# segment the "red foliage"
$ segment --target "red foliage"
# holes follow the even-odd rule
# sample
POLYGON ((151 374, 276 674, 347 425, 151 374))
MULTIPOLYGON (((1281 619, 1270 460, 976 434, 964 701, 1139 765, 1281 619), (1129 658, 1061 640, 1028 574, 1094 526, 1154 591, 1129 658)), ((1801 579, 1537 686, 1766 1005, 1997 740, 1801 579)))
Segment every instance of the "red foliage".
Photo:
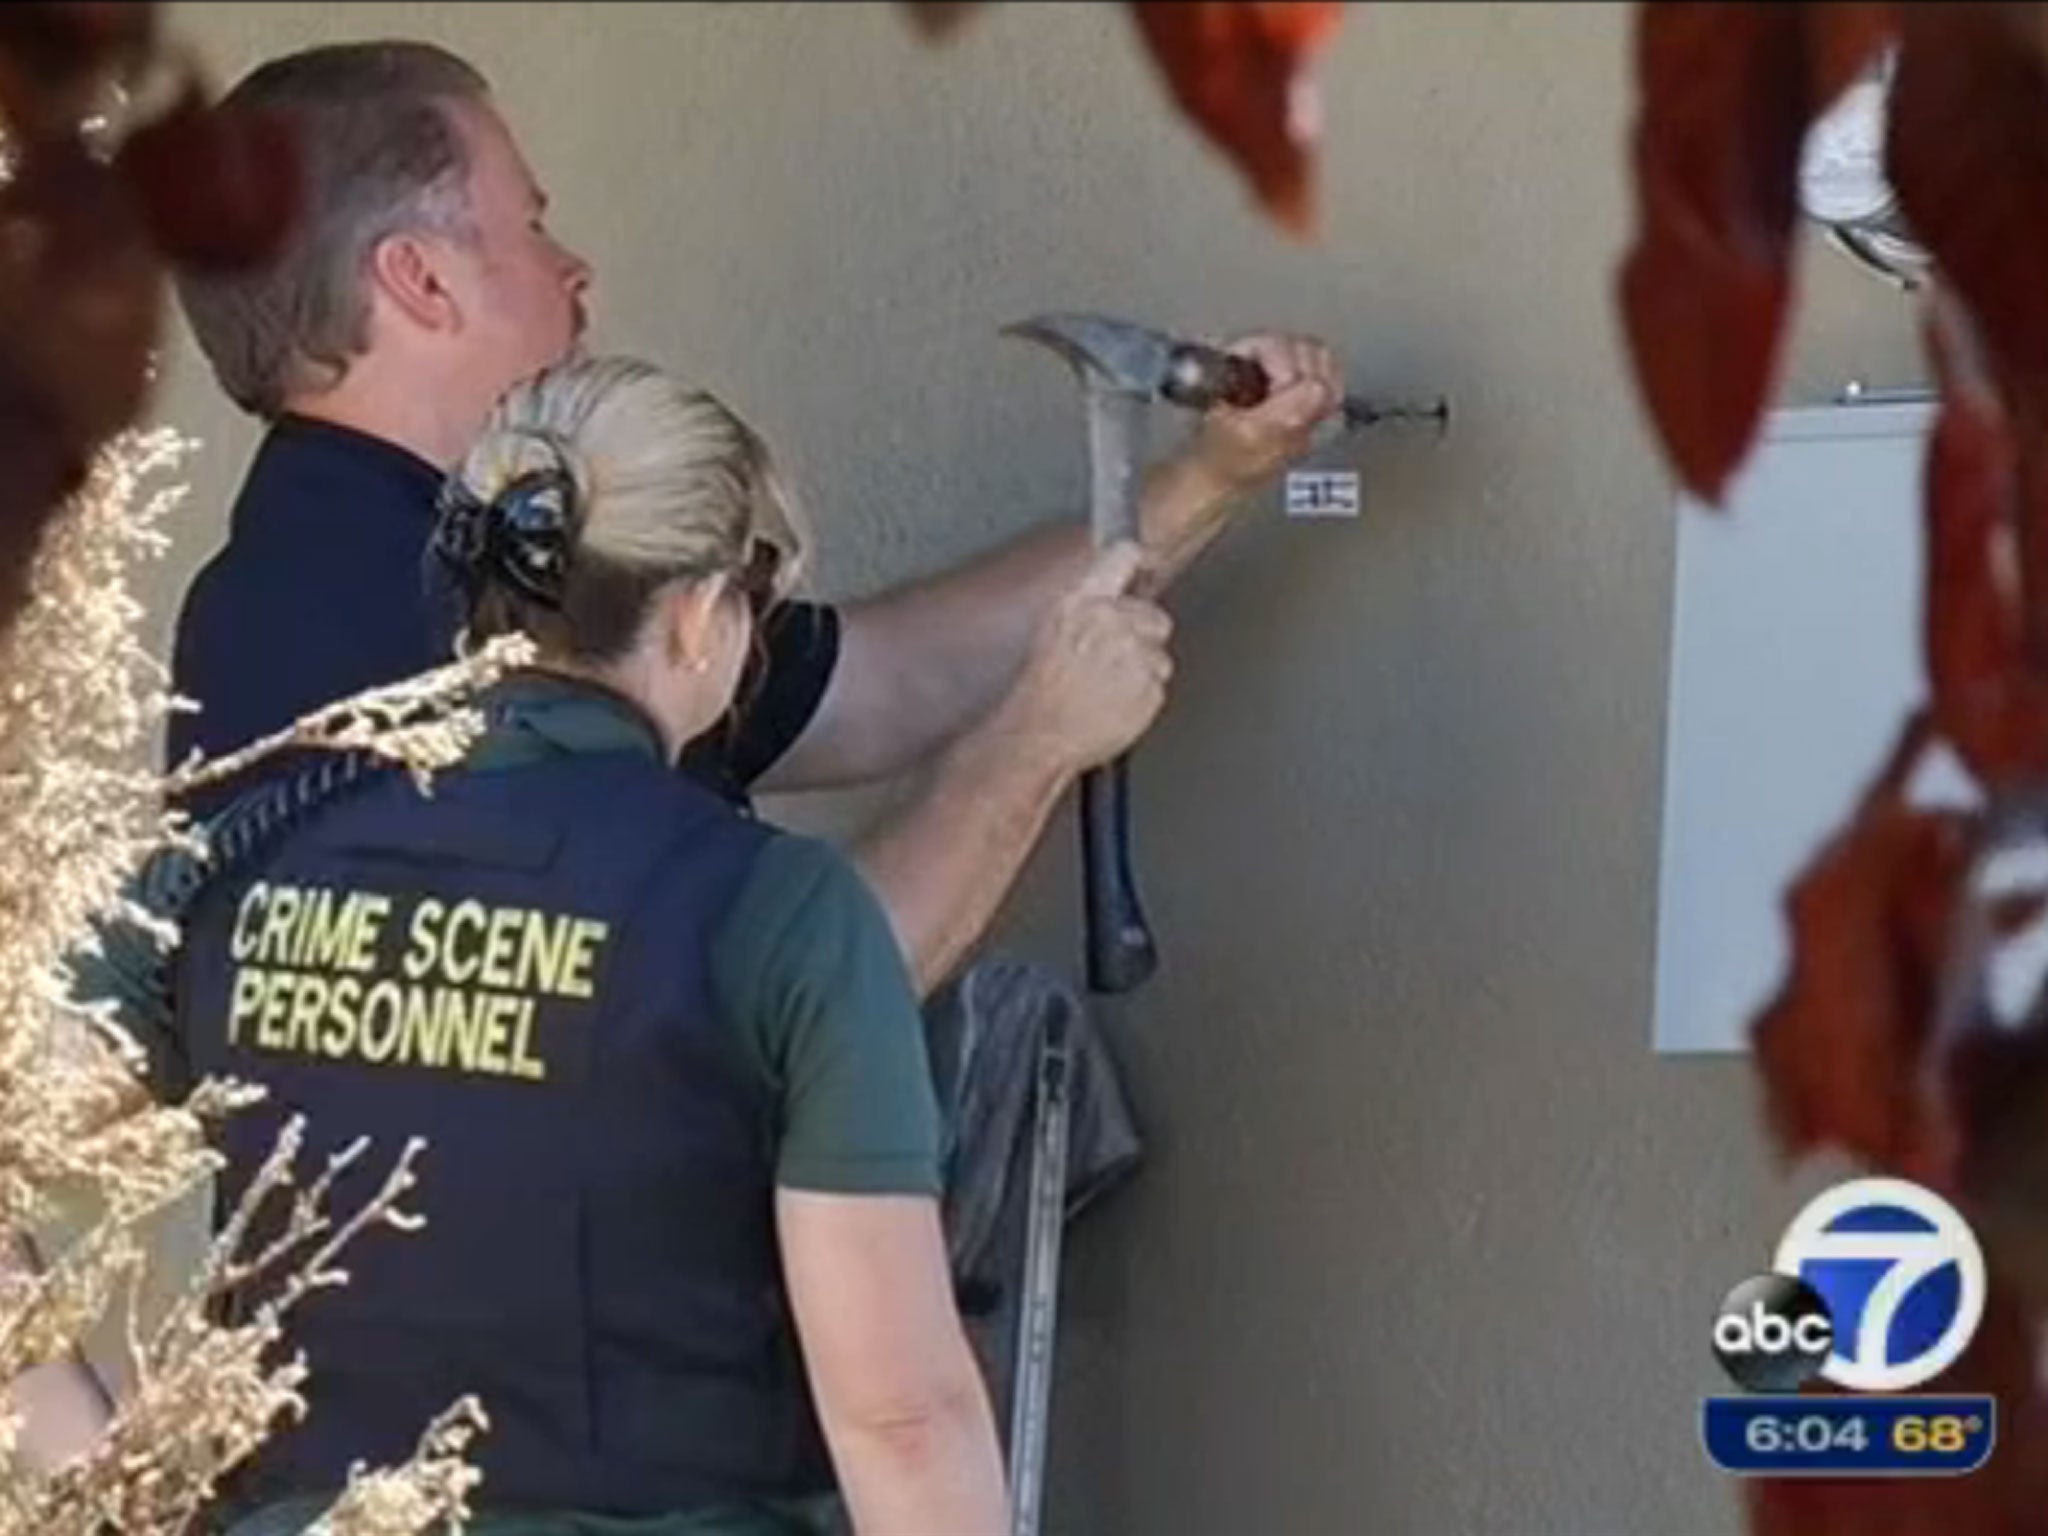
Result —
POLYGON ((2025 643, 2019 555, 2024 470, 2011 418, 1966 357, 1970 343, 1953 314, 1928 329, 1944 403, 1930 447, 1926 477, 1927 593, 1922 630, 1935 714, 1942 732, 1980 781, 1995 790, 2010 790, 2048 770, 2048 673, 2031 664, 2025 643))
MULTIPOLYGON (((1294 234, 1307 234, 1314 224, 1312 164, 1316 125, 1309 61, 1334 32, 1344 8, 1338 0, 1131 0, 1130 9, 1142 40, 1178 106, 1207 138, 1246 176, 1265 213, 1294 234)), ((948 39, 981 5, 980 0, 899 0, 914 27, 928 40, 948 39)))
POLYGON ((1331 0, 1138 0, 1130 8, 1141 34, 1182 110, 1248 177, 1266 212, 1294 233, 1305 234, 1313 227, 1312 150, 1316 131, 1308 67, 1315 52, 1333 33, 1344 8, 1331 0))
POLYGON ((900 0, 901 5, 918 31, 927 39, 936 40, 945 38, 966 21, 980 6, 981 0, 900 0))
POLYGON ((1896 39, 1906 7, 1884 0, 1831 0, 1827 3, 1803 5, 1808 63, 1809 110, 1818 114, 1860 75, 1882 48, 1896 39))
POLYGON ((1923 1182, 1940 1183, 1953 1155, 1941 1110, 1922 1087, 1921 1066, 1947 947, 1949 914, 1966 872, 1972 842, 1968 817, 1909 807, 1904 793, 1911 771, 1932 736, 1925 717, 1913 719, 1849 825, 1830 842, 1790 891, 1785 904, 1794 952, 1788 980, 1754 1025, 1753 1041, 1765 1088, 1767 1113, 1780 1148, 1796 1154, 1829 1144, 1923 1182))
POLYGON ((48 517, 81 479, 101 442, 136 418, 146 397, 148 357, 160 331, 164 260, 214 265, 261 258, 284 233, 294 210, 295 159, 274 126, 222 124, 206 111, 196 82, 170 113, 131 132, 112 166, 86 151, 80 123, 111 83, 130 81, 155 60, 155 7, 145 4, 44 3, 0 7, 0 118, 16 168, 0 198, 0 421, 0 633, 11 623, 25 594, 27 568, 48 517))
POLYGON ((1632 147, 1640 232, 1621 274, 1621 309, 1640 387, 1668 456, 1688 489, 1705 501, 1717 503, 1752 439, 1775 375, 1790 295, 1798 152, 1810 121, 1854 76, 1893 27, 1891 6, 1794 4, 1659 3, 1639 9, 1637 30, 1638 112, 1632 147))
POLYGON ((1990 1394, 1997 1399, 1996 1447, 1987 1465, 1965 1477, 1929 1479, 1757 1479, 1745 1487, 1752 1536, 2041 1536, 2048 1528, 2048 1407, 2035 1384, 2027 1316, 2013 1296, 1994 1281, 1979 1332, 1961 1359, 1923 1390, 1948 1394, 1990 1394))
POLYGON ((1994 379, 2017 415, 2031 422, 2048 404, 2048 286, 2042 283, 2041 244, 2048 232, 2048 63, 2041 50, 2042 10, 2036 5, 1946 4, 1908 7, 1891 101, 1887 170, 1915 236, 1935 256, 1944 283, 1976 321, 1994 379))
POLYGON ((16 177, 0 194, 0 225, 34 232, 33 236, 0 242, 0 459, 6 466, 0 489, 0 623, 12 618, 41 523, 82 476, 98 443, 134 417, 143 400, 148 353, 158 331, 160 278, 133 208, 110 175, 75 143, 56 142, 23 154, 16 177))
MULTIPOLYGON (((2048 227, 2048 72, 2041 6, 1654 5, 1639 10, 1638 240, 1621 273, 1619 296, 1641 390, 1673 468, 1694 493, 1714 501, 1746 452, 1771 389, 1787 310, 1797 159, 1807 124, 1891 36, 1899 45, 1886 162, 1909 225, 1934 257, 1940 290, 1927 337, 1943 399, 1925 473, 1926 592, 1922 634, 1931 696, 1849 818, 1787 893, 1793 957, 1782 987, 1752 1031, 1773 1136, 1788 1155, 1829 1147, 1948 1193, 1977 1229, 1993 1278, 1992 1304, 1971 1351, 1930 1390, 1994 1392, 2000 1399, 1999 1447, 1988 1468, 1965 1479, 1924 1482, 1765 1481, 1751 1487, 1752 1528, 1762 1536, 2011 1536, 2048 1530, 2048 1426, 2029 1325, 2048 1304, 2048 1025, 2037 1006, 2019 1030, 1993 1029, 1982 1017, 1982 977, 1955 977, 1958 903, 1988 823, 1981 813, 1915 809, 1904 794, 1913 764, 1937 736, 1952 746, 1998 805, 2048 782, 2048 291, 2039 274, 2048 227)), ((2039 918, 2038 897, 2011 897, 1988 915, 1994 939, 2039 918)))
POLYGON ((105 79, 137 70, 153 55, 157 40, 157 7, 153 4, 106 3, 102 0, 44 0, 0 7, 0 109, 11 133, 31 140, 68 134, 93 105, 93 93, 105 79))
MULTIPOLYGON (((1891 35, 1902 45, 1889 153, 1916 232, 1928 241, 1956 303, 1928 333, 1945 399, 1926 474, 1928 589, 1923 635, 1932 690, 1931 723, 1992 792, 2008 791, 2048 772, 2048 673, 2026 630, 2048 587, 2027 582, 2036 506, 2047 505, 2048 303, 2027 259, 2048 229, 2048 151, 2037 129, 2048 113, 2038 8, 1660 4, 1639 12, 1638 242, 1621 274, 1620 294, 1643 392, 1674 465, 1691 488, 1711 500, 1747 449, 1769 392, 1785 315, 1797 158, 1807 124, 1891 35)), ((1939 1169, 1927 1105, 1916 1098, 1929 1020, 1973 819, 1915 811, 1904 803, 1900 775, 1925 738, 1928 722, 1916 721, 1843 832, 1824 849, 1787 900, 1796 953, 1784 990, 1757 1023, 1759 1048, 1780 1140, 1791 1150, 1832 1143, 1890 1168, 1939 1169)))
POLYGON ((211 111, 195 81, 180 102, 163 116, 133 133, 123 145, 116 164, 134 191, 156 248, 170 261, 196 269, 232 267, 273 248, 287 233, 299 207, 298 165, 285 124, 251 112, 229 116, 211 111))
MULTIPOLYGON (((1935 257, 1944 284, 1973 322, 1985 369, 2012 420, 2019 494, 2014 512, 2020 632, 2028 683, 2037 693, 2048 692, 2048 293, 2040 282, 2039 244, 2048 231, 2048 76, 2043 9, 2037 5, 1960 4, 1909 8, 1893 97, 1887 161, 1903 210, 1916 235, 1935 257)), ((2048 755, 2037 752, 2015 766, 2035 772, 2048 765, 2048 755)))

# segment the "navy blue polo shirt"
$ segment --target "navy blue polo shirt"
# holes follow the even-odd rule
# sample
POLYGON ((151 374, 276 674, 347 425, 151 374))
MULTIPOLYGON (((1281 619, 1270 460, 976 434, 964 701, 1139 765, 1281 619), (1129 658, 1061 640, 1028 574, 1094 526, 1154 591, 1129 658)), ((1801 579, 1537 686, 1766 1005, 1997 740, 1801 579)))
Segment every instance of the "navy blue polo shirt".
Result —
MULTIPOLYGON (((172 662, 173 690, 202 705, 198 713, 173 715, 166 737, 169 762, 178 764, 196 747, 211 759, 288 726, 304 713, 370 687, 400 680, 452 660, 459 606, 426 557, 442 473, 412 452, 382 439, 334 424, 286 415, 266 432, 232 511, 228 542, 196 575, 178 615, 172 662)), ((741 685, 744 713, 715 727, 686 751, 682 766, 736 801, 793 744, 815 712, 838 655, 838 616, 829 606, 789 602, 770 619, 756 669, 741 685)), ((277 754, 238 779, 192 797, 183 808, 205 817, 257 782, 297 766, 300 754, 277 754)))

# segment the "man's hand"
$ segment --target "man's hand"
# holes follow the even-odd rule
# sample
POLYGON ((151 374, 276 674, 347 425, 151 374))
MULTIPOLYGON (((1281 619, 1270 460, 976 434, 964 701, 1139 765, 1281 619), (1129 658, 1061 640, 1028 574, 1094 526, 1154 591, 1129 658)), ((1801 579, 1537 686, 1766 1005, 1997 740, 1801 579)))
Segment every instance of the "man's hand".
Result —
POLYGON ((922 994, 939 984, 984 933, 1063 793, 1077 775, 1116 758, 1149 728, 1162 707, 1171 673, 1168 615, 1130 590, 1141 574, 1148 596, 1163 590, 1229 523, 1232 502, 1307 448, 1315 425, 1339 408, 1343 391, 1334 360, 1319 341, 1268 335, 1244 338, 1230 349, 1260 362, 1276 387, 1257 408, 1211 410, 1188 446, 1147 475, 1139 510, 1144 546, 1094 552, 1078 519, 1064 522, 946 576, 846 611, 840 661, 817 716, 762 789, 817 788, 888 777, 923 762, 932 768, 914 803, 862 840, 857 860, 892 921, 922 994))
POLYGON ((1344 391, 1341 371, 1330 349, 1316 339, 1277 334, 1256 334, 1231 342, 1225 350, 1261 363, 1272 385, 1266 400, 1245 410, 1220 404, 1206 413, 1188 453, 1218 486, 1232 493, 1248 491, 1306 451, 1315 428, 1340 408, 1344 391))
POLYGON ((935 988, 980 938, 1033 847, 1056 803, 1079 774, 1116 758, 1148 729, 1162 708, 1172 668, 1167 649, 1172 621, 1155 603, 1130 595, 1131 585, 1146 567, 1139 545, 1125 543, 1097 553, 1085 570, 1045 603, 1011 687, 984 717, 941 753, 916 808, 863 840, 855 857, 897 932, 921 996, 935 988))
POLYGON ((1062 780, 1117 757, 1144 733, 1162 709, 1173 666, 1167 648, 1173 622, 1161 607, 1128 593, 1145 564, 1140 546, 1126 542, 1102 551, 1074 588, 1057 601, 1038 630, 1014 687, 989 722, 990 734, 1032 755, 1040 767, 1062 780))

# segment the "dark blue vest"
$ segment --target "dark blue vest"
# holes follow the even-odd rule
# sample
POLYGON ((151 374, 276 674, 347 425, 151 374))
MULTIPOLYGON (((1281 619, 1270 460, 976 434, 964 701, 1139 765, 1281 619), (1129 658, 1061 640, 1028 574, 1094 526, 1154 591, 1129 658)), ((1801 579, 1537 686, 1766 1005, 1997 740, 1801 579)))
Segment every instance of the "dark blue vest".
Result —
POLYGON ((337 1205, 350 1212, 377 1186, 410 1136, 427 1138, 418 1187, 403 1203, 428 1218, 423 1232, 366 1231, 342 1257, 350 1283, 303 1301, 288 1329, 310 1364, 308 1419, 276 1433, 233 1493, 236 1504, 340 1487, 352 1462, 402 1460, 431 1416, 468 1391, 479 1395, 493 1426, 477 1443, 480 1507, 652 1514, 730 1500, 815 1494, 833 1486, 784 1296, 773 1219, 776 1098, 711 1005, 708 943, 763 842, 774 835, 644 754, 571 755, 500 772, 445 775, 428 801, 396 775, 354 789, 201 897, 188 922, 179 975, 179 1019, 194 1069, 265 1084, 270 1098, 226 1121, 221 1206, 231 1208, 289 1114, 307 1117, 302 1183, 358 1135, 372 1147, 338 1184, 337 1205))

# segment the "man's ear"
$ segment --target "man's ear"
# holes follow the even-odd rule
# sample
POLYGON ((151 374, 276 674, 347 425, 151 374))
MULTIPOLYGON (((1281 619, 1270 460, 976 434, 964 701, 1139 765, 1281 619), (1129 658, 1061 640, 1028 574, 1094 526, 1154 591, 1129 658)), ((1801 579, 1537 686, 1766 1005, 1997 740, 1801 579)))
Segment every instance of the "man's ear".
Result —
POLYGON ((401 233, 380 239, 370 253, 369 277, 376 294, 414 326, 443 333, 458 328, 461 318, 460 307, 443 268, 443 253, 429 241, 416 235, 401 233))

